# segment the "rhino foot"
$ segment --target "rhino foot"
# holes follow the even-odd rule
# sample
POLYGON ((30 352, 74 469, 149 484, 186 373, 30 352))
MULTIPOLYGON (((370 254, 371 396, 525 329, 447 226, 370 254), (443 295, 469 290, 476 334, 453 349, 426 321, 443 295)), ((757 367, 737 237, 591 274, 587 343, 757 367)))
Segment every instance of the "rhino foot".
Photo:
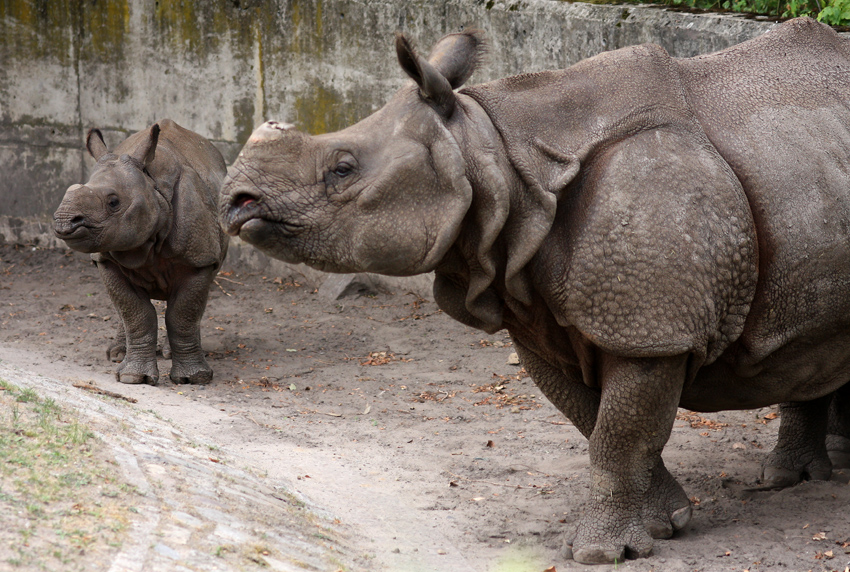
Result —
POLYGON ((165 359, 172 359, 172 353, 169 341, 166 336, 161 342, 157 349, 159 354, 165 359))
POLYGON ((140 384, 157 385, 159 380, 159 373, 155 359, 142 359, 129 357, 123 360, 118 368, 116 372, 116 378, 120 383, 131 384, 140 384))
POLYGON ((582 564, 614 564, 629 559, 644 558, 650 556, 654 544, 641 519, 623 521, 616 515, 612 515, 613 520, 606 518, 583 518, 579 525, 577 535, 574 541, 565 546, 565 555, 582 564))
POLYGON ((845 437, 838 435, 828 435, 826 441, 827 452, 834 468, 839 469, 846 469, 850 468, 850 438, 845 437))
POLYGON ((674 532, 681 529, 689 522, 692 515, 692 510, 689 499, 680 485, 668 471, 660 459, 653 470, 651 484, 645 495, 643 510, 643 519, 648 532, 652 538, 663 539, 670 538, 674 532))
POLYGON ((807 454, 808 460, 800 460, 799 456, 791 455, 786 452, 774 450, 768 457, 762 468, 761 481, 765 486, 772 488, 783 488, 792 486, 804 480, 829 480, 832 472, 832 463, 829 456, 825 451, 821 454, 807 454))
POLYGON ((126 355, 126 343, 122 342, 116 342, 108 346, 107 351, 107 359, 114 363, 119 363, 123 361, 126 355))
POLYGON ((173 383, 178 384, 195 384, 202 385, 209 384, 213 378, 213 370, 205 363, 192 366, 187 366, 183 364, 173 364, 169 375, 173 383))
POLYGON ((158 385, 158 376, 153 376, 144 374, 126 373, 116 372, 116 380, 121 383, 128 384, 146 384, 154 386, 158 385))

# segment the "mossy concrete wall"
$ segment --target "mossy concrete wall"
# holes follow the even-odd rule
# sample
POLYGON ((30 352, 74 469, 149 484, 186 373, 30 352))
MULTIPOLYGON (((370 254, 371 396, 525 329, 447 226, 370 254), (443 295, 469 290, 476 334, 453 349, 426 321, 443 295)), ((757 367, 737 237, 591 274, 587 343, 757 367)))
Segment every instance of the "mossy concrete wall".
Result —
POLYGON ((488 64, 472 78, 473 83, 522 72, 564 67, 602 51, 642 42, 657 42, 679 57, 715 51, 766 32, 773 24, 729 16, 701 16, 643 7, 606 6, 548 0, 495 1, 491 0, 88 0, 3 0, 0 4, 0 240, 58 246, 49 229, 50 218, 68 185, 84 181, 93 163, 82 148, 86 131, 95 126, 103 130, 108 146, 166 116, 214 141, 230 163, 254 127, 267 119, 286 120, 311 133, 336 130, 376 111, 406 78, 394 60, 394 32, 403 30, 425 50, 441 35, 467 27, 483 28, 492 43, 488 64))

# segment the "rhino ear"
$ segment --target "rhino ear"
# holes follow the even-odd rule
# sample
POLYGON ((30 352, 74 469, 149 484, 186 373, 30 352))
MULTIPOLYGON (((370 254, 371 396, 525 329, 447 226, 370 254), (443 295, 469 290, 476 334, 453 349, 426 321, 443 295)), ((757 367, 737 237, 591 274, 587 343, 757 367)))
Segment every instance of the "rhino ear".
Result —
POLYGON ((449 80, 445 77, 432 65, 426 60, 417 54, 410 42, 401 34, 396 35, 396 49, 398 60, 402 68, 419 86, 422 97, 431 104, 442 117, 449 118, 453 113, 456 103, 456 98, 449 80))
POLYGON ((108 153, 102 134, 99 129, 93 128, 89 130, 86 139, 86 147, 93 158, 97 161, 103 155, 108 153))
POLYGON ((447 79, 454 90, 461 87, 478 67, 487 53, 487 45, 482 31, 473 29, 447 35, 437 42, 428 58, 428 62, 447 79))
POLYGON ((150 129, 150 133, 148 139, 141 145, 140 145, 132 155, 136 159, 143 163, 146 168, 152 163, 155 158, 155 154, 158 141, 158 137, 160 132, 160 128, 158 124, 154 124, 150 129))

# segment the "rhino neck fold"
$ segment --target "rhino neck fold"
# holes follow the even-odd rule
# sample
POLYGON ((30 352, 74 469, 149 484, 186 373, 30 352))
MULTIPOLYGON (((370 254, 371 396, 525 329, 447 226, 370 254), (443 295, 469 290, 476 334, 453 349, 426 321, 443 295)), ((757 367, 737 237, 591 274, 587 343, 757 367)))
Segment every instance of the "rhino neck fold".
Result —
POLYGON ((581 166, 607 145, 618 142, 645 131, 662 128, 702 132, 687 104, 677 68, 667 53, 658 46, 644 45, 602 54, 564 70, 517 76, 464 89, 458 93, 463 112, 448 126, 461 145, 473 191, 473 201, 456 244, 437 271, 434 296, 448 314, 474 327, 493 333, 502 327, 504 302, 520 317, 535 295, 529 265, 552 229, 559 203, 571 185, 581 180, 581 166))
POLYGON ((488 116, 476 101, 461 94, 458 98, 459 113, 455 114, 448 127, 462 151, 466 177, 473 191, 471 204, 462 225, 459 236, 436 270, 435 297, 441 308, 459 321, 492 333, 503 327, 503 300, 517 298, 521 303, 530 304, 530 296, 524 295, 530 291, 523 262, 517 263, 518 259, 526 258, 524 239, 511 233, 511 218, 517 219, 516 211, 522 213, 522 205, 517 204, 517 197, 523 196, 523 185, 507 156, 502 138, 488 116))

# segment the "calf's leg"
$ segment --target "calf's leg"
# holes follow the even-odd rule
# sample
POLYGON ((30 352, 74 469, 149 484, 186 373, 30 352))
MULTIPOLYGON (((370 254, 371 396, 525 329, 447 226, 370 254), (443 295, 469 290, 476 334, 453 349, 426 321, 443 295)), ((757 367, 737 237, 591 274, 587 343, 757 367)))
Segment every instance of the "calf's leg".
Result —
POLYGON ((158 383, 159 375, 156 359, 157 318, 155 309, 147 293, 133 285, 125 276, 116 264, 110 261, 98 261, 97 265, 108 293, 120 317, 125 334, 125 354, 116 372, 116 378, 120 383, 135 384, 145 383, 154 385, 158 383))
POLYGON ((207 384, 213 379, 213 372, 205 359, 200 340, 200 324, 206 305, 210 286, 215 276, 216 268, 210 267, 191 271, 175 290, 168 300, 165 319, 171 353, 172 365, 170 377, 174 383, 207 384))

